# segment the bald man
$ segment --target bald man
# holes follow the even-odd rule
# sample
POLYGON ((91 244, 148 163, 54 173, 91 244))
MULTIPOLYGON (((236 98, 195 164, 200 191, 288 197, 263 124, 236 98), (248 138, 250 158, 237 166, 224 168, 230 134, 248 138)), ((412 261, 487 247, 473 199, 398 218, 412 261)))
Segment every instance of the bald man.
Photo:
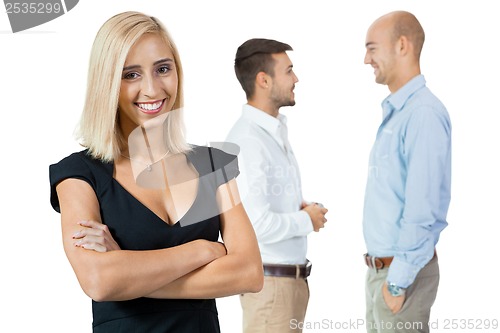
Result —
POLYGON ((447 225, 446 217, 450 199, 451 169, 451 124, 446 108, 426 86, 426 81, 420 71, 420 56, 425 37, 422 27, 414 15, 407 12, 398 11, 387 14, 379 18, 369 27, 366 37, 366 52, 364 63, 373 66, 376 83, 387 85, 391 94, 382 101, 383 116, 370 157, 363 218, 363 229, 367 252, 365 262, 368 267, 366 282, 366 315, 368 332, 429 332, 430 309, 436 297, 439 281, 439 269, 435 248, 441 232, 447 225))

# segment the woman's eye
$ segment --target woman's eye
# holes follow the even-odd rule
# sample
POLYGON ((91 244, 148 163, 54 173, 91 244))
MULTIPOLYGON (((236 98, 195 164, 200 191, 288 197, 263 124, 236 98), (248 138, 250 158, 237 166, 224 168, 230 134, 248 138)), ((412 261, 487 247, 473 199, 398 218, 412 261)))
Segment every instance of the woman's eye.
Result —
POLYGON ((132 72, 124 74, 123 78, 128 80, 132 80, 138 77, 139 76, 138 74, 134 72, 132 72))
POLYGON ((169 72, 170 68, 167 66, 162 66, 158 68, 158 72, 161 74, 165 74, 169 72))

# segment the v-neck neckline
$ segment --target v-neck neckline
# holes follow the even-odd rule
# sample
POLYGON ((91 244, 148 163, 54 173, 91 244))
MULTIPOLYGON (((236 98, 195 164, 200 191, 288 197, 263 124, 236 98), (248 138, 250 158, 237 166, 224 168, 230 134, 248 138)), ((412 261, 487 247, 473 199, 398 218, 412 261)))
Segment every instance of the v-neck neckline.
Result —
MULTIPOLYGON (((182 216, 182 217, 178 219, 175 223, 171 224, 166 221, 150 208, 147 206, 129 191, 114 177, 115 165, 114 161, 109 164, 110 168, 112 181, 119 185, 122 190, 130 197, 138 203, 142 207, 152 215, 156 217, 156 219, 160 221, 168 227, 175 227, 181 225, 181 221, 190 213, 197 203, 201 185, 201 179, 200 173, 193 160, 189 157, 189 153, 185 154, 186 158, 194 167, 198 174, 198 179, 197 190, 191 205, 182 216)), ((167 214, 168 217, 168 211, 167 214)))

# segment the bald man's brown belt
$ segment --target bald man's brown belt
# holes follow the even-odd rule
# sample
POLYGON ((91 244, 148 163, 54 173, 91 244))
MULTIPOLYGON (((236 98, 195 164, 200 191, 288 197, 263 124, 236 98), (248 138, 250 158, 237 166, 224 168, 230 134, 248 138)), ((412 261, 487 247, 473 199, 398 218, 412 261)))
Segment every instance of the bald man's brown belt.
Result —
POLYGON ((382 269, 385 267, 389 267, 394 257, 377 257, 371 256, 367 254, 364 254, 364 257, 366 265, 370 268, 375 269, 382 269))
MULTIPOLYGON (((375 257, 371 256, 366 253, 365 255, 364 253, 364 259, 366 264, 369 268, 376 269, 382 269, 388 267, 389 267, 392 262, 394 257, 375 257)), ((434 257, 438 254, 434 251, 434 257)))
POLYGON ((310 274, 312 266, 311 261, 307 260, 306 264, 300 265, 294 265, 272 264, 263 264, 264 272, 264 276, 287 277, 295 278, 297 279, 301 278, 306 279, 310 274))

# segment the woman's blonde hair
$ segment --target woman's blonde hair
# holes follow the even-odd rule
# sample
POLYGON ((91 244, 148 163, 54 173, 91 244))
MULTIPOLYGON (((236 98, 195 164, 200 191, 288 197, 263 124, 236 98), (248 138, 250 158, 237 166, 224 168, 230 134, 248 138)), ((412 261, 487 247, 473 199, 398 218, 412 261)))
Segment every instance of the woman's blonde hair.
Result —
POLYGON ((183 72, 178 51, 168 32, 158 19, 136 12, 125 12, 114 16, 105 22, 98 32, 94 41, 90 57, 87 88, 85 103, 77 133, 77 137, 83 146, 89 149, 89 154, 95 158, 109 163, 120 155, 121 148, 125 146, 126 140, 118 125, 118 104, 123 68, 130 49, 139 38, 147 33, 156 33, 164 39, 166 44, 173 53, 178 80, 177 96, 173 106, 174 111, 168 116, 165 124, 167 136, 165 144, 170 153, 180 153, 190 149, 185 140, 184 125, 182 117, 183 97, 183 72))

